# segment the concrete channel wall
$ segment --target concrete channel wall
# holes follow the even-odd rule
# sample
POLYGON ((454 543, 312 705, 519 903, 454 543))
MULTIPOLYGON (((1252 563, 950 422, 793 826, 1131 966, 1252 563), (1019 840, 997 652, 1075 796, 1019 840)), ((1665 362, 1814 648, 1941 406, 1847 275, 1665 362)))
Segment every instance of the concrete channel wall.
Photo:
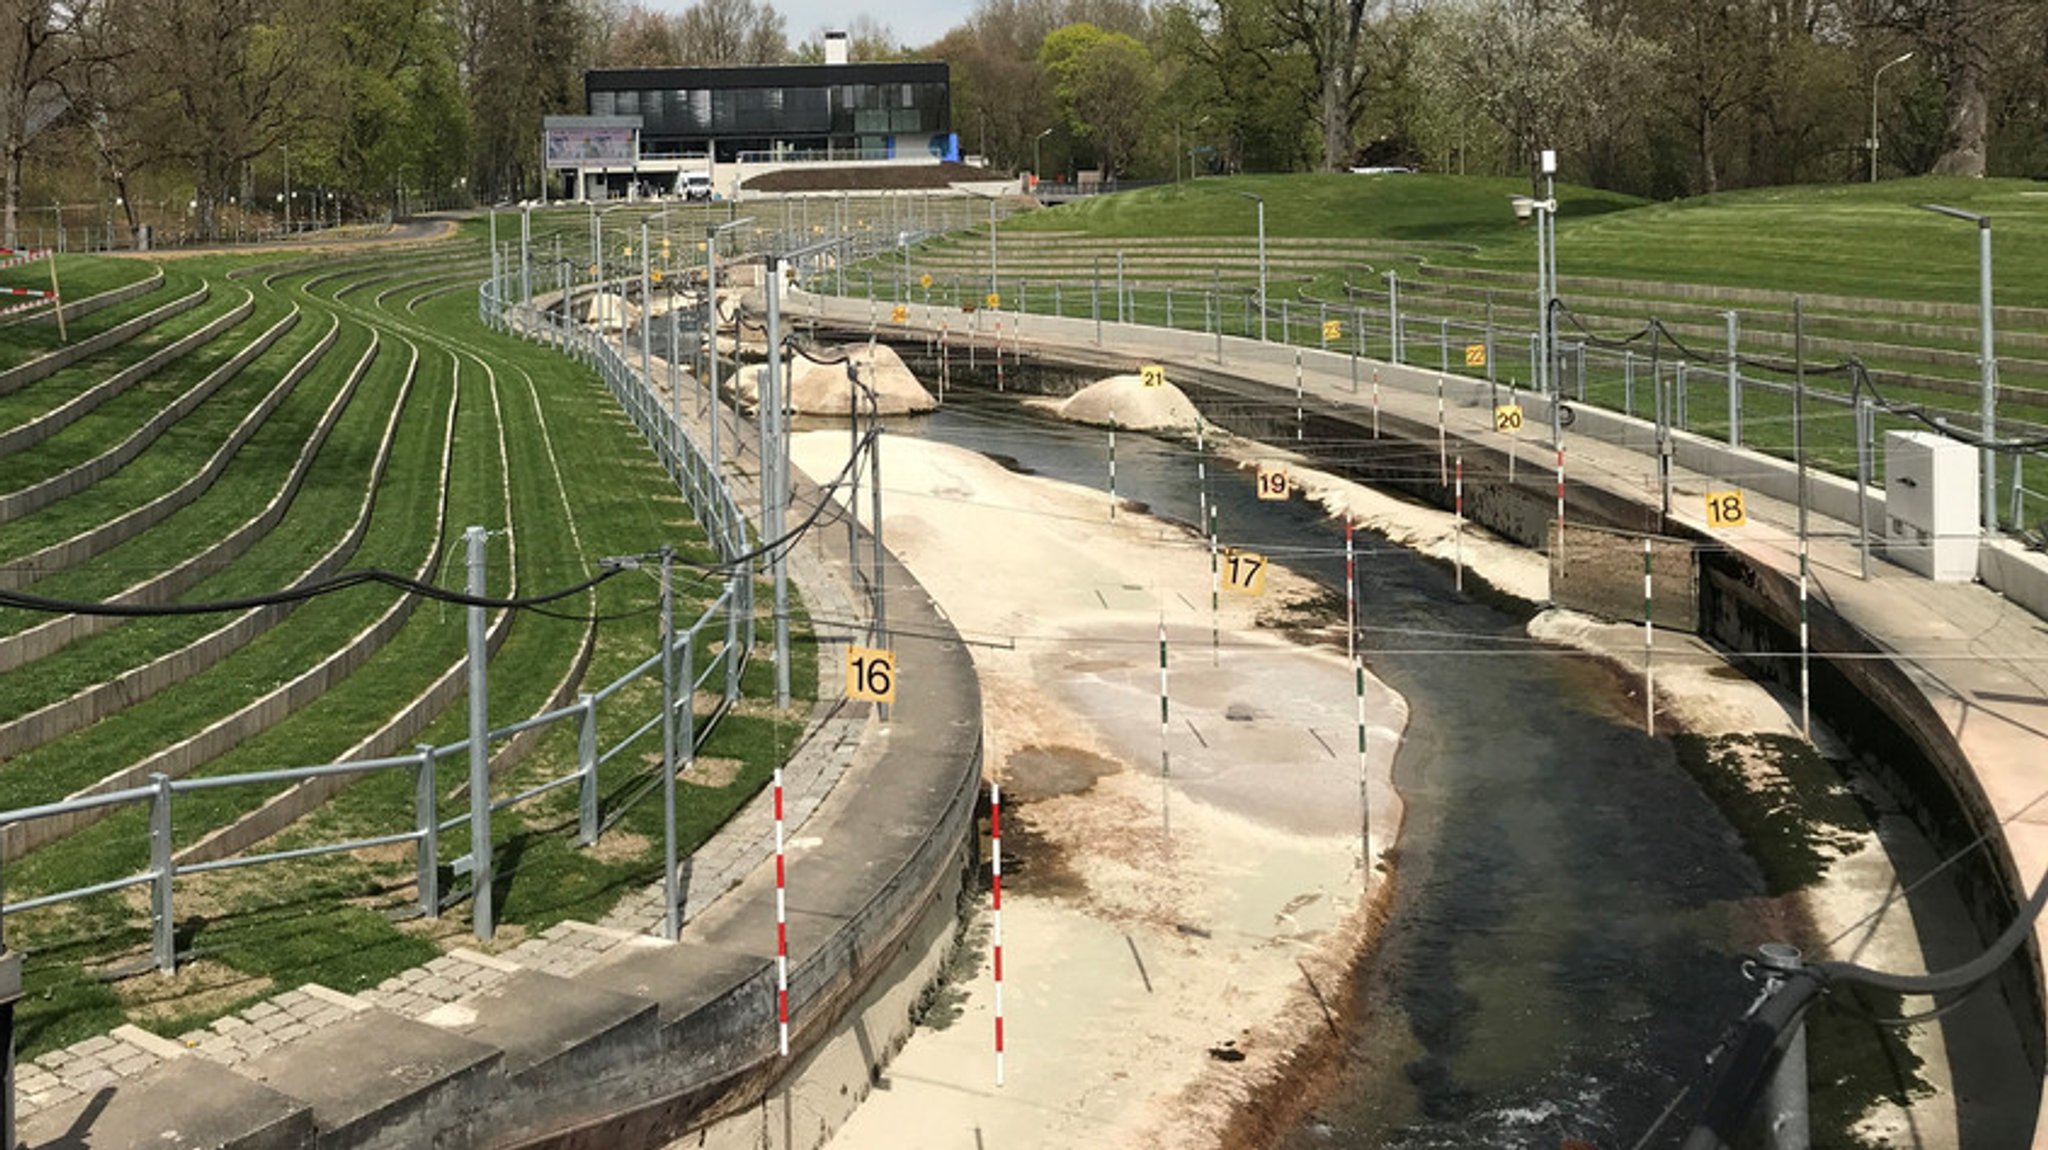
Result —
MULTIPOLYGON (((1548 549, 1557 495, 1546 446, 1532 469, 1529 448, 1548 443, 1549 404, 1521 393, 1527 428, 1519 475, 1509 483, 1501 438, 1439 428, 1492 424, 1477 411, 1508 400, 1508 385, 1324 352, 1207 334, 1053 317, 1004 315, 1007 333, 1034 359, 1130 373, 1147 360, 1166 364, 1169 376, 1259 403, 1231 403, 1238 420, 1267 424, 1234 431, 1284 446, 1298 431, 1306 443, 1385 436, 1423 447, 1457 441, 1464 457, 1467 517, 1525 546, 1548 549), (1296 365, 1322 379, 1302 390, 1296 365)), ((1964 851, 1956 885, 1983 938, 1995 937, 2011 922, 2033 885, 2016 863, 2014 832, 1952 721, 1958 687, 1930 676, 1880 635, 1912 634, 1899 617, 1923 609, 1909 592, 1892 605, 1875 583, 1857 604, 1830 603, 1825 595, 1805 604, 1816 652, 1844 651, 1842 659, 1812 658, 1813 712, 1882 754, 1916 821, 1939 849, 1958 850, 1982 840, 1988 851, 1964 851)), ((1785 570, 1676 521, 1662 510, 1653 425, 1573 403, 1567 440, 1570 522, 1637 535, 1660 535, 1698 546, 1697 630, 1741 656, 1758 673, 1797 690, 1799 661, 1783 654, 1796 648, 1801 608, 1798 581, 1785 570), (1594 465, 1570 458, 1571 442, 1625 447, 1594 465)), ((1734 475, 1753 503, 1795 504, 1800 478, 1791 463, 1680 432, 1672 436, 1671 455, 1691 490, 1734 475)), ((2041 928, 2038 924, 2024 963, 2008 963, 1995 983, 2016 1016, 2035 1071, 2043 1069, 2048 1012, 2044 1012, 2041 928)), ((2037 613, 2048 600, 2048 557, 1999 540, 1982 546, 1979 571, 1985 585, 2037 613)), ((1866 512, 1874 564, 1882 559, 1883 495, 1873 488, 1859 510, 1856 483, 1809 470, 1807 506, 1837 536, 1866 512)), ((1355 453, 1342 466, 1359 477, 1448 508, 1451 493, 1432 468, 1420 476, 1412 447, 1389 469, 1355 453)), ((862 303, 801 299, 864 338, 871 322, 862 303)), ((921 342, 944 310, 912 306, 903 336, 921 342)), ((1640 571, 1640 538, 1617 542, 1640 571)), ((1699 519, 1696 489, 1678 510, 1699 519)), ((984 315, 965 321, 980 325, 985 345, 992 324, 984 315)), ((1853 545, 1834 562, 1854 569, 1853 545)), ((1620 569, 1630 559, 1618 550, 1610 564, 1620 569)), ((1640 619, 1640 598, 1623 617, 1640 619)), ((945 316, 957 333, 964 317, 945 316)))

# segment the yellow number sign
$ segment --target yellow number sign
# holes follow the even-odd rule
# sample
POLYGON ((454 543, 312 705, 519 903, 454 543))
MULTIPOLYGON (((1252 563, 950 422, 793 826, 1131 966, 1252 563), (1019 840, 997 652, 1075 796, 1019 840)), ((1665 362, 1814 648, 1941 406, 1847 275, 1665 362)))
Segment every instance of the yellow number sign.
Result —
POLYGON ((985 306, 990 309, 999 309, 1001 306, 1001 298, 999 294, 995 292, 989 292, 985 298, 985 306))
POLYGON ((1509 434, 1517 433, 1522 428, 1524 420, 1522 407, 1518 404, 1497 405, 1494 410, 1495 427, 1497 431, 1509 434))
POLYGON ((932 286, 933 282, 932 276, 927 273, 920 276, 919 283, 922 288, 928 289, 932 286))
POLYGON ((1482 343, 1467 344, 1464 350, 1465 362, 1466 367, 1484 367, 1487 363, 1487 352, 1486 345, 1482 343))
POLYGON ((1158 364, 1146 364, 1141 366, 1139 374, 1142 386, 1149 388, 1163 387, 1167 379, 1164 367, 1158 364))
POLYGON ((1321 326, 1322 330, 1321 334, 1323 342, 1327 343, 1339 340, 1342 335, 1342 325, 1340 320, 1324 320, 1321 326))
POLYGON ((1225 551, 1222 557, 1221 575, 1225 587, 1236 593, 1254 596, 1262 595, 1267 563, 1265 557, 1257 553, 1232 548, 1225 551))
POLYGON ((1715 528, 1732 528, 1742 526, 1746 521, 1746 512, 1743 492, 1738 490, 1708 492, 1704 495, 1708 524, 1715 528))
POLYGON ((1262 501, 1284 501, 1289 498, 1290 488, 1288 476, 1284 468, 1276 465, 1270 466, 1261 464, 1258 469, 1256 482, 1258 499, 1262 501))
POLYGON ((891 317, 892 322, 900 324, 907 322, 908 308, 901 304, 897 304, 892 308, 891 317))
POLYGON ((845 657, 846 693, 849 698, 862 701, 889 703, 895 700, 895 677, 894 654, 892 650, 849 647, 845 657))

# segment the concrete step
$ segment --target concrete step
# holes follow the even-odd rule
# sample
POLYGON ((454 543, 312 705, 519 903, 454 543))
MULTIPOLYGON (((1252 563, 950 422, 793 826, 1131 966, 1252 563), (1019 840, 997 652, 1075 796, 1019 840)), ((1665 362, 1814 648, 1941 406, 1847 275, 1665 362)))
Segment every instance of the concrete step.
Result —
POLYGON ((310 1105, 317 1135, 300 1145, 371 1150, 435 1145, 437 1132, 465 1122, 483 1107, 502 1053, 494 1047, 375 1008, 360 1012, 248 1058, 238 1071, 263 1086, 310 1105))
POLYGON ((510 1083, 500 1085, 487 1112, 476 1117, 471 1141, 490 1144, 523 1140, 612 1112, 625 1099, 658 1092, 657 1074, 661 1042, 657 1004, 651 999, 625 994, 534 971, 519 971, 490 987, 427 1013, 420 1022, 502 1051, 497 1072, 510 1083))
POLYGON ((684 1060, 669 1067, 679 1086, 711 1082, 775 1049, 777 1021, 775 962, 773 956, 688 943, 679 943, 665 947, 621 949, 588 969, 579 979, 582 984, 653 1001, 659 1008, 659 1021, 667 1049, 683 1046, 673 1036, 688 1032, 684 1060))
POLYGON ((286 1093, 259 1083, 203 1057, 170 1058, 133 1077, 106 1084, 84 1096, 37 1113, 24 1122, 19 1135, 24 1150, 84 1150, 101 1147, 148 1147, 166 1150, 294 1150, 316 1143, 314 1107, 286 1093))

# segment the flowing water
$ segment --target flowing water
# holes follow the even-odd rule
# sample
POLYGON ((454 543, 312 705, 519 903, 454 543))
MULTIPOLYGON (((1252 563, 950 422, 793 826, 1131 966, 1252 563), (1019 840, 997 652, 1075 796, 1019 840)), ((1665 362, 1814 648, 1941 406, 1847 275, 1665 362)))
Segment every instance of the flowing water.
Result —
MULTIPOLYGON (((1669 743, 1643 737, 1612 673, 1588 658, 1528 644, 1523 619, 1456 594, 1448 570, 1376 538, 1360 537, 1360 613, 1370 669, 1408 699, 1412 718, 1396 763, 1396 782, 1408 807, 1398 852, 1395 912, 1365 985, 1362 1019, 1342 1093, 1289 1141, 1289 1146, 1556 1146, 1566 1136, 1626 1145, 1651 1123, 1725 1023, 1746 1004, 1726 937, 1728 908, 1762 891, 1762 881, 1726 822, 1674 760, 1669 743)), ((914 433, 1002 458, 1028 471, 1106 490, 1106 436, 972 401, 918 422, 914 433)), ((1211 482, 1226 540, 1262 551, 1343 593, 1342 528, 1302 501, 1258 504, 1248 480, 1211 482)), ((1189 524, 1199 517, 1193 453, 1188 446, 1127 434, 1118 438, 1118 494, 1189 524)))
MULTIPOLYGON (((1335 1091, 1278 1143, 1287 1150, 1366 1148, 1636 1146, 1683 1090, 1703 1087, 1702 1059, 1755 993, 1737 969, 1742 954, 1775 928, 1755 921, 1766 883, 1738 835, 1676 758, 1671 741, 1642 735, 1637 708, 1610 667, 1586 656, 1528 643, 1524 615, 1458 593, 1449 569, 1371 535, 1359 536, 1360 646, 1372 671, 1407 699, 1412 714, 1394 768, 1407 813, 1395 857, 1395 900, 1379 946, 1359 972, 1352 1027, 1335 1091)), ((1929 1131, 1929 1145, 2019 1145, 2030 1128, 2039 1080, 2019 1031, 2030 1008, 1981 994, 1942 1024, 1959 1090, 1960 1130, 1929 1131)), ((1020 409, 1013 398, 959 388, 939 413, 890 425, 889 435, 910 434, 978 451, 1025 471, 1109 492, 1108 436, 1020 409)), ((1341 605, 1345 578, 1341 526, 1305 502, 1259 503, 1247 476, 1209 477, 1225 542, 1255 549, 1329 587, 1341 605)), ((1116 442, 1116 493, 1163 517, 1196 524, 1201 493, 1192 446, 1128 433, 1116 442)), ((1918 887, 1911 909, 1936 967, 1972 958, 1987 941, 1964 906, 1966 896, 1944 878, 1918 887)), ((1858 796, 1897 865, 1910 876, 1935 869, 1936 854, 1898 803, 1859 775, 1858 796)), ((1676 1146, 1690 1105, 1645 1145, 1676 1146)), ((1838 1131, 1816 1126, 1816 1145, 1843 1145, 1838 1131)), ((1897 1054, 1863 1052, 1863 1059, 1886 1064, 1897 1054)))

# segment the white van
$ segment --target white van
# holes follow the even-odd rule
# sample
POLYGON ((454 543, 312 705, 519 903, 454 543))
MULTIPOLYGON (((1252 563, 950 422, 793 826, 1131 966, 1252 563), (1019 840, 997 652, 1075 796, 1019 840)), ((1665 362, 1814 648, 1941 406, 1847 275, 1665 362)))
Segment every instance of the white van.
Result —
POLYGON ((682 192, 684 200, 689 202, 710 201, 713 197, 711 177, 706 173, 686 173, 682 180, 682 192))

